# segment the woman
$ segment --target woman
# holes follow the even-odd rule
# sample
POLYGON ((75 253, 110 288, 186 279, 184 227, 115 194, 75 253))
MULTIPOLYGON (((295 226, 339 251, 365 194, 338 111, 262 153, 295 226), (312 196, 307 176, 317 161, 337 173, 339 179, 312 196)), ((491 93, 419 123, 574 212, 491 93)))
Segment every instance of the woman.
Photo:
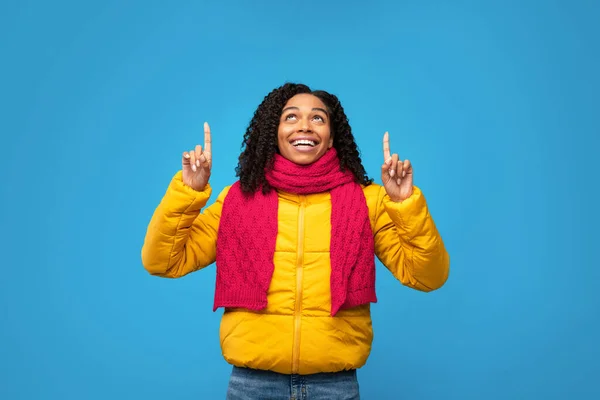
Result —
POLYGON ((205 144, 182 154, 182 170, 176 173, 150 222, 142 251, 143 266, 153 275, 176 278, 206 267, 216 261, 217 275, 213 310, 224 307, 220 331, 222 355, 233 367, 228 392, 229 399, 281 399, 300 398, 317 399, 360 398, 356 370, 365 364, 370 353, 373 335, 370 314, 370 303, 375 302, 375 255, 403 285, 422 291, 431 291, 441 287, 448 278, 449 257, 419 188, 413 185, 413 168, 410 162, 390 153, 388 133, 383 138, 382 185, 375 184, 366 174, 347 118, 337 97, 323 91, 313 91, 302 84, 286 84, 267 95, 256 111, 244 136, 244 147, 236 170, 239 180, 221 192, 214 203, 203 210, 213 192, 209 183, 212 165, 211 131, 205 123, 205 144))

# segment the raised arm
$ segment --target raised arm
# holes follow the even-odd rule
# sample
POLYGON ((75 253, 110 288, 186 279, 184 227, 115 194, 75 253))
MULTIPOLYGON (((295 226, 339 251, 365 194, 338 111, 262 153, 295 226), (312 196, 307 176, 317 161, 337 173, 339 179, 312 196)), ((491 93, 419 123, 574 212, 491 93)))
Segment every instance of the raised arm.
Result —
POLYGON ((216 257, 216 241, 222 204, 226 191, 221 193, 215 203, 201 212, 210 198, 212 189, 208 183, 212 166, 211 136, 210 127, 205 122, 204 131, 205 148, 199 145, 193 150, 182 154, 182 170, 176 173, 172 179, 164 196, 154 212, 148 227, 141 253, 143 266, 150 274, 170 278, 177 278, 212 264, 216 257))
POLYGON ((385 187, 379 192, 375 229, 375 251, 378 258, 402 284, 423 291, 430 291, 440 288, 447 280, 449 273, 449 255, 428 208, 424 195, 419 188, 413 185, 413 168, 409 160, 400 161, 398 154, 390 155, 389 135, 386 131, 383 142, 384 162, 382 166, 382 181, 385 187))

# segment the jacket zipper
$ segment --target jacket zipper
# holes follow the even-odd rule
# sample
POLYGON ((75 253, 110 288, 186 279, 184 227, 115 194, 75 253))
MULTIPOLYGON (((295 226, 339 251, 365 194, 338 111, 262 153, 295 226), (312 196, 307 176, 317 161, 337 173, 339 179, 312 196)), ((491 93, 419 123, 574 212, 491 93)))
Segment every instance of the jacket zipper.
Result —
POLYGON ((298 221, 297 263, 296 266, 296 289, 294 321, 294 338, 292 356, 292 373, 297 374, 299 370, 301 329, 302 300, 303 294, 303 286, 302 288, 303 276, 304 248, 304 238, 305 200, 305 196, 300 196, 300 207, 298 221))

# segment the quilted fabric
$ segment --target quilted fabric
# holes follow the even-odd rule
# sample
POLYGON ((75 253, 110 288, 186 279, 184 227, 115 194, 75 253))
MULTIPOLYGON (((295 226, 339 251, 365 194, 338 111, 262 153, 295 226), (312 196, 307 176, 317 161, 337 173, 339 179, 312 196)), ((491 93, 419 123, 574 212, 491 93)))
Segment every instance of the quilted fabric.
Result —
MULTIPOLYGON (((220 340, 223 357, 232 365, 289 373, 307 374, 360 368, 366 363, 371 350, 373 335, 369 304, 340 310, 333 318, 331 314, 330 274, 331 198, 329 194, 297 195, 281 192, 278 196, 278 232, 275 247, 273 276, 269 286, 266 307, 259 311, 237 308, 226 308, 221 320, 220 340)), ((425 198, 419 187, 414 187, 412 196, 401 203, 392 202, 381 185, 373 184, 363 188, 369 211, 369 218, 373 234, 375 256, 405 286, 426 292, 440 288, 447 280, 449 272, 449 257, 441 237, 429 212, 425 198)), ((197 192, 183 184, 180 170, 172 179, 165 194, 150 220, 141 254, 143 266, 150 274, 167 278, 178 278, 212 265, 216 258, 216 241, 223 201, 229 186, 221 192, 214 203, 206 207, 212 193, 210 185, 202 192, 197 192)))

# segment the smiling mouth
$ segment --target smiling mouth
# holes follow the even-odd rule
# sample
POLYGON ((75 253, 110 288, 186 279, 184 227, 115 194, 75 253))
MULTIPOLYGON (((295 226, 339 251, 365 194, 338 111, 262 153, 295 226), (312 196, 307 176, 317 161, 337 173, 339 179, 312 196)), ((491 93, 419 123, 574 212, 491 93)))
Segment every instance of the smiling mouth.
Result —
POLYGON ((290 142, 292 146, 297 147, 295 148, 304 147, 314 147, 318 145, 319 143, 316 141, 304 139, 299 139, 301 140, 295 140, 290 142))

